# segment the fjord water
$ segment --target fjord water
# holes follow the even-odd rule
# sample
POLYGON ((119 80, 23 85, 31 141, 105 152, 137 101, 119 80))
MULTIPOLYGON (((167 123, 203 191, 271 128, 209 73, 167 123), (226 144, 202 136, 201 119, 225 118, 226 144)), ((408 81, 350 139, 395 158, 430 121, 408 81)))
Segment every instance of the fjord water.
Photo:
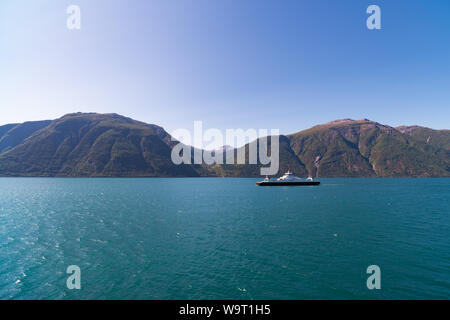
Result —
POLYGON ((450 292, 450 179, 323 179, 320 187, 255 187, 256 179, 189 178, 181 179, 108 179, 2 178, 0 182, 0 299, 449 299, 450 292), (70 264, 81 267, 81 290, 68 290, 66 269, 70 264), (381 269, 381 290, 368 290, 366 268, 377 264, 381 269))

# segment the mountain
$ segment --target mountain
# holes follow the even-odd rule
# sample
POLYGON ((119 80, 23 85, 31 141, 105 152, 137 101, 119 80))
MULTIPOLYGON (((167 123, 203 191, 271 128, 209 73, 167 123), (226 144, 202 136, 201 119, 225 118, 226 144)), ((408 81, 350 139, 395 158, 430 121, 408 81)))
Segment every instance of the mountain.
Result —
MULTIPOLYGON (((360 120, 342 119, 323 124, 297 133, 285 136, 280 136, 280 172, 284 172, 289 169, 300 176, 327 177, 450 177, 450 154, 449 150, 450 136, 450 130, 436 130, 420 127, 403 127, 395 128, 365 119, 360 120)), ((214 167, 215 174, 225 176, 258 176, 260 165, 242 165, 238 166, 222 165, 214 167)), ((249 146, 245 147, 247 160, 249 146)))
MULTIPOLYGON (((115 114, 73 113, 52 121, 40 121, 0 126, 0 176, 35 176, 104 177, 111 176, 124 177, 219 176, 245 177, 260 176, 260 165, 228 165, 224 164, 206 165, 174 165, 171 160, 171 149, 177 144, 165 130, 158 126, 141 122, 115 114)), ((395 128, 365 119, 359 120, 343 119, 316 126, 290 135, 279 135, 280 147, 280 174, 289 169, 299 176, 338 177, 399 177, 403 176, 422 177, 450 177, 450 130, 435 130, 418 126, 404 126, 395 128)), ((254 141, 242 147, 247 159, 251 145, 258 147, 258 141, 254 141)), ((238 151, 227 147, 217 151, 218 154, 238 151)), ((268 148, 270 152, 270 138, 268 148)))
POLYGON ((193 167, 186 165, 175 166, 171 160, 171 149, 174 142, 170 142, 170 136, 160 127, 143 123, 115 114, 83 114, 79 113, 67 115, 57 120, 48 122, 44 128, 40 128, 43 124, 31 126, 36 130, 27 136, 22 134, 23 130, 9 130, 0 141, 0 147, 4 138, 8 136, 8 141, 22 142, 7 148, 0 155, 0 174, 6 176, 158 176, 197 176, 198 174, 193 167))
POLYGON ((398 129, 365 119, 357 120, 344 119, 317 126, 310 129, 288 136, 291 148, 306 167, 310 175, 323 176, 369 176, 391 177, 410 176, 418 177, 439 176, 450 176, 450 153, 446 147, 450 142, 450 132, 438 131, 426 128, 420 128, 428 133, 441 139, 433 144, 423 138, 398 129))
MULTIPOLYGON (((304 176, 308 174, 305 166, 295 154, 290 145, 290 141, 288 137, 281 135, 279 138, 279 160, 280 162, 279 173, 283 173, 289 170, 300 176, 304 176)), ((261 164, 253 165, 248 164, 242 165, 230 165, 224 164, 222 165, 215 165, 210 168, 216 176, 233 177, 256 177, 261 176, 260 172, 261 164)), ((242 149, 245 154, 246 161, 248 162, 249 156, 250 145, 259 152, 259 143, 261 139, 259 139, 238 149, 242 149)), ((271 154, 271 139, 267 139, 268 152, 271 154)), ((235 159, 238 151, 238 150, 235 151, 235 159)))

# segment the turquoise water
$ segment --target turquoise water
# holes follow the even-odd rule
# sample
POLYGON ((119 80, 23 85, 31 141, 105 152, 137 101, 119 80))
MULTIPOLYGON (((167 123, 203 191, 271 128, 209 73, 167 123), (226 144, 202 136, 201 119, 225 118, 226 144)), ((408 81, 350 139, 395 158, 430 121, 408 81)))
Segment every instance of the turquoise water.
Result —
POLYGON ((450 292, 450 179, 323 179, 320 187, 255 187, 255 179, 190 178, 182 179, 76 179, 2 178, 0 182, 0 299, 449 299, 450 292), (66 267, 77 264, 81 269, 81 290, 69 290, 66 286, 66 267), (368 265, 378 265, 381 269, 381 290, 368 290, 366 286, 368 265))

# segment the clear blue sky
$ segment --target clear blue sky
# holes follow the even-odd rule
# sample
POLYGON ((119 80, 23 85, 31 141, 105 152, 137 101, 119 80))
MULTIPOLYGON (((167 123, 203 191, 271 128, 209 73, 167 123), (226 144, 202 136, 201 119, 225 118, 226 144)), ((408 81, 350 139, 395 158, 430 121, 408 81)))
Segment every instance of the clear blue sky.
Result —
POLYGON ((319 123, 342 118, 367 118, 393 126, 416 124, 437 128, 450 128, 450 0, 345 1, 295 0, 153 0, 149 1, 129 0, 0 0, 0 124, 41 119, 51 119, 76 111, 114 112, 165 127, 169 132, 177 128, 192 128, 194 120, 203 120, 205 128, 279 128, 282 133, 292 133, 319 123), (372 32, 366 28, 366 8, 371 4, 380 5, 382 12, 382 30, 372 32), (66 8, 71 4, 80 5, 82 18, 82 30, 70 32, 66 27, 66 8))

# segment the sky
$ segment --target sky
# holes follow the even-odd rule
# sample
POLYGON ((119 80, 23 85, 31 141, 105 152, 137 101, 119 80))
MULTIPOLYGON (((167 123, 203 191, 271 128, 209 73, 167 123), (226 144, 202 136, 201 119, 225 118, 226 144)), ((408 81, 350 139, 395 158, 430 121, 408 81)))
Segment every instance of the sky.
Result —
POLYGON ((57 118, 72 112, 118 113, 138 120, 163 126, 169 132, 182 127, 192 131, 194 121, 201 120, 204 128, 279 129, 282 134, 294 133, 317 124, 344 118, 360 119, 365 118, 393 126, 417 124, 437 129, 450 128, 450 0, 399 0, 393 1, 371 0, 326 1, 322 0, 146 0, 0 0, 0 124, 57 118), (368 5, 377 4, 381 10, 381 30, 369 30, 366 25, 368 5), (66 25, 69 15, 66 11, 69 5, 78 5, 81 10, 81 30, 69 30, 66 25))

